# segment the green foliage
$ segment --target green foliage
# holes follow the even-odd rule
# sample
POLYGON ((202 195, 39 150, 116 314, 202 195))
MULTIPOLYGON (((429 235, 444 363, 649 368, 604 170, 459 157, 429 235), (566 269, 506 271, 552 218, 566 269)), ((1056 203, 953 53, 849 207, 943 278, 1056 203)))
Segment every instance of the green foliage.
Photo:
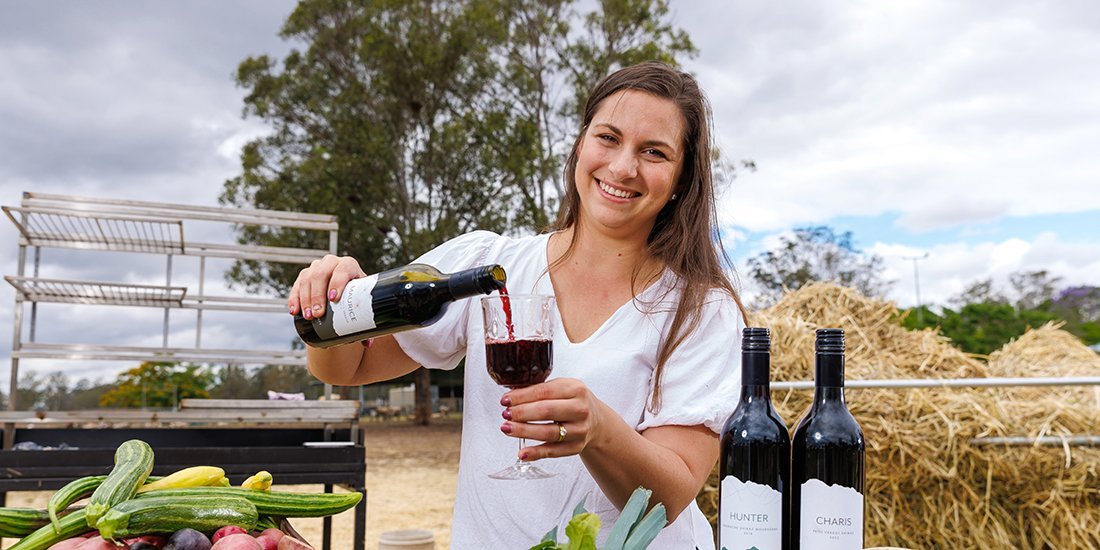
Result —
POLYGON ((990 279, 977 280, 949 301, 956 309, 945 309, 938 314, 924 307, 919 313, 914 309, 906 310, 902 325, 914 329, 939 327, 940 332, 950 338, 958 348, 969 353, 988 354, 1031 329, 1052 321, 1064 321, 1063 329, 1080 338, 1087 346, 1100 342, 1100 287, 1078 286, 1056 290, 1060 278, 1052 276, 1044 270, 1009 274, 1010 292, 1001 292, 990 279))
POLYGON ((217 373, 217 381, 211 392, 212 397, 232 399, 268 399, 268 390, 283 393, 303 393, 307 399, 316 399, 321 393, 321 385, 304 367, 283 365, 268 365, 252 370, 232 365, 221 368, 217 373))
POLYGON ((781 237, 779 247, 762 253, 748 260, 749 273, 760 291, 759 306, 773 305, 785 292, 795 290, 812 281, 830 282, 855 289, 867 296, 882 296, 892 283, 882 279, 882 258, 876 255, 863 253, 852 244, 852 232, 835 233, 832 228, 825 226, 796 228, 792 235, 781 237))
POLYGON ((178 399, 191 398, 207 398, 215 377, 205 368, 195 365, 180 365, 170 362, 144 362, 139 366, 121 373, 118 378, 114 388, 101 396, 99 402, 99 406, 124 408, 151 407, 172 407, 178 404, 178 399))
MULTIPOLYGON (((656 503, 643 517, 642 514, 647 508, 652 491, 639 486, 632 494, 612 529, 602 550, 644 550, 667 524, 667 518, 664 504, 656 503)), ((528 550, 597 550, 596 541, 601 525, 599 516, 585 510, 583 499, 575 508, 572 517, 566 527, 565 532, 568 542, 564 543, 557 542, 557 526, 553 529, 537 544, 528 550)))
POLYGON ((1030 328, 1036 328, 1050 321, 1058 320, 1057 316, 1051 313, 1039 310, 1016 310, 1013 306, 1003 303, 988 302, 984 303, 965 304, 959 311, 945 309, 938 315, 927 309, 923 311, 922 322, 918 322, 915 311, 908 311, 902 322, 903 326, 910 329, 933 328, 938 327, 941 333, 951 339, 955 346, 965 352, 986 355, 1002 347, 1011 340, 1020 336, 1030 328))

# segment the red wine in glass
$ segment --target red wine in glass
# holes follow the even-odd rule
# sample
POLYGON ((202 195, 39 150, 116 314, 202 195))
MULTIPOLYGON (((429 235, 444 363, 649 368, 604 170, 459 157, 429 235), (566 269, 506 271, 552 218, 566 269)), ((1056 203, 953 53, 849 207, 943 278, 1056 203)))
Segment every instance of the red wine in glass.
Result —
POLYGON ((488 372, 494 381, 499 385, 514 389, 544 382, 552 371, 552 340, 544 339, 530 339, 489 342, 486 343, 486 358, 488 372))
MULTIPOLYGON (((552 340, 554 300, 550 295, 521 295, 509 296, 506 289, 501 288, 498 296, 489 296, 481 300, 485 330, 485 356, 487 372, 496 384, 512 389, 522 388, 546 381, 552 371, 553 359, 553 349, 552 340)), ((488 476, 497 479, 539 479, 556 475, 533 464, 517 460, 516 464, 488 476)), ((518 442, 521 450, 526 444, 521 437, 518 442)))

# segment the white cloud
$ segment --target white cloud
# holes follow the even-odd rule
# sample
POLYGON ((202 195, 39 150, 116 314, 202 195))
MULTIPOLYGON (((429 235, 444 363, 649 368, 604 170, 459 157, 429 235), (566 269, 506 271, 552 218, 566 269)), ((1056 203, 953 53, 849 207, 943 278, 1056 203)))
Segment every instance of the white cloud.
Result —
POLYGON ((1100 208, 1100 165, 1093 150, 1100 137, 1100 72, 1083 70, 1100 57, 1100 11, 1090 2, 1037 3, 1020 0, 1005 2, 753 2, 707 2, 680 7, 679 20, 699 43, 701 55, 688 66, 697 72, 713 103, 721 146, 736 158, 754 158, 760 170, 738 182, 740 196, 723 202, 723 220, 758 232, 822 222, 838 216, 874 216, 887 212, 900 213, 904 228, 917 232, 989 219, 993 216, 1085 211, 1100 208))
POLYGON ((993 279, 995 286, 1008 291, 1008 276, 1013 273, 1045 270, 1054 277, 1061 277, 1062 286, 1097 285, 1096 273, 1100 273, 1100 243, 1080 244, 1062 242, 1054 233, 1042 233, 1031 241, 1013 238, 997 242, 982 242, 974 244, 946 243, 923 249, 906 245, 878 243, 868 248, 868 252, 880 255, 884 260, 886 277, 898 281, 889 297, 905 308, 916 303, 916 290, 913 261, 908 258, 919 257, 926 253, 927 257, 918 261, 919 284, 922 303, 944 305, 948 299, 964 290, 971 284, 980 280, 993 279))

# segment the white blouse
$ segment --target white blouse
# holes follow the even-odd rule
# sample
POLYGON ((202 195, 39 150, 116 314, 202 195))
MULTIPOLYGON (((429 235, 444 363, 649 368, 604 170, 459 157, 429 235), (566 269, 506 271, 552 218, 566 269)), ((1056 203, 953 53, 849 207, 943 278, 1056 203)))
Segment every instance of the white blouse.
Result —
MULTIPOLYGON (((435 325, 394 335, 401 347, 414 360, 428 368, 453 369, 466 357, 461 455, 450 548, 464 550, 527 549, 558 525, 559 541, 565 541, 564 528, 579 501, 602 518, 599 540, 601 544, 619 513, 590 476, 578 456, 542 460, 538 465, 559 475, 545 480, 494 480, 486 476, 515 462, 519 440, 503 434, 500 398, 508 390, 495 384, 486 372, 481 309, 477 298, 453 302, 435 325)), ((550 378, 568 377, 582 380, 594 394, 640 432, 651 427, 667 425, 704 425, 718 434, 737 403, 740 379, 740 333, 745 324, 734 300, 722 291, 710 291, 697 329, 685 339, 666 363, 661 384, 661 407, 655 414, 648 409, 658 348, 672 320, 678 295, 675 276, 667 271, 662 279, 619 308, 598 330, 582 342, 570 342, 557 315, 553 345, 553 368, 550 378)), ((554 294, 547 268, 548 234, 514 239, 479 230, 456 238, 423 255, 417 262, 432 265, 447 273, 496 262, 506 269, 510 294, 554 294)), ((651 549, 714 549, 713 532, 694 501, 652 543, 651 549)))

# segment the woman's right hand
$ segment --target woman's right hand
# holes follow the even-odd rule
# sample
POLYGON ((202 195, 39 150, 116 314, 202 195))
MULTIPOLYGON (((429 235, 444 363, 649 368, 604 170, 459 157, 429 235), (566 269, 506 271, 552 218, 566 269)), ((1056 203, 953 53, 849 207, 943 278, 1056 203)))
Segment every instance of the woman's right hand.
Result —
POLYGON ((354 258, 347 256, 340 257, 330 254, 312 262, 309 267, 301 270, 293 285, 288 298, 289 314, 294 315, 301 311, 306 319, 324 316, 326 299, 333 302, 338 301, 348 281, 367 275, 354 258))

